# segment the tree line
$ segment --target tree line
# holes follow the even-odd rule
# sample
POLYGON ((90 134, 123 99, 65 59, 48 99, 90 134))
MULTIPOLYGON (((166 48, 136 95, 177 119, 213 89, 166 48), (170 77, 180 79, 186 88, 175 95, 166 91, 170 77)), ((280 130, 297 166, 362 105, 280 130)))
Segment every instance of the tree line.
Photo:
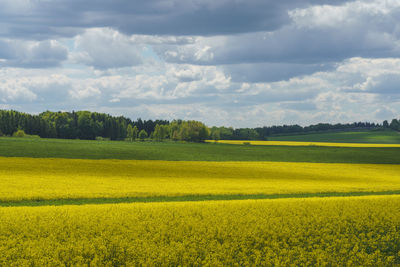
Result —
POLYGON ((107 114, 87 111, 59 112, 46 111, 37 115, 33 115, 13 110, 0 110, 0 135, 34 135, 45 138, 80 139, 92 140, 96 139, 123 140, 131 140, 152 138, 160 141, 167 139, 198 142, 203 141, 209 137, 209 130, 203 123, 195 121, 187 121, 177 120, 171 122, 167 120, 146 120, 138 119, 134 121, 123 116, 115 117, 107 114))
POLYGON ((344 131, 377 129, 382 128, 400 131, 400 120, 394 118, 390 123, 385 120, 382 124, 365 122, 357 122, 346 124, 336 124, 320 123, 303 127, 299 125, 290 125, 249 128, 213 127, 209 128, 201 122, 195 121, 173 120, 175 121, 161 120, 143 120, 139 118, 135 121, 123 116, 112 116, 108 114, 87 111, 57 112, 46 111, 36 115, 20 112, 13 110, 0 110, 0 136, 4 135, 8 136, 15 135, 23 136, 25 134, 38 136, 44 138, 81 139, 95 140, 93 139, 120 140, 129 140, 129 141, 150 139, 161 141, 166 139, 180 141, 201 142, 207 139, 220 140, 268 140, 269 136, 279 135, 300 134, 313 133, 327 131, 344 131))
POLYGON ((214 140, 268 140, 268 137, 279 135, 289 135, 306 134, 331 131, 348 131, 380 129, 390 129, 400 131, 400 120, 394 119, 389 123, 386 119, 382 124, 366 122, 357 122, 345 124, 338 124, 320 123, 303 127, 299 125, 290 125, 249 128, 239 128, 235 129, 230 127, 212 127, 210 130, 210 138, 214 140))

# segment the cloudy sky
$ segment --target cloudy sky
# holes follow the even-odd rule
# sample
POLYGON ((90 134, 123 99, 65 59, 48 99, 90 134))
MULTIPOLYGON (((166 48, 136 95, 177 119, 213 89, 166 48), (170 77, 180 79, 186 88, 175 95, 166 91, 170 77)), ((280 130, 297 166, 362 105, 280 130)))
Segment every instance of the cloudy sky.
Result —
POLYGON ((367 0, 363 1, 319 0, 147 0, 0 0, 0 109, 12 109, 32 113, 39 113, 45 110, 59 111, 88 110, 145 119, 191 119, 203 121, 210 126, 254 127, 267 125, 296 124, 307 125, 312 123, 325 122, 382 121, 400 116, 400 0, 367 0))

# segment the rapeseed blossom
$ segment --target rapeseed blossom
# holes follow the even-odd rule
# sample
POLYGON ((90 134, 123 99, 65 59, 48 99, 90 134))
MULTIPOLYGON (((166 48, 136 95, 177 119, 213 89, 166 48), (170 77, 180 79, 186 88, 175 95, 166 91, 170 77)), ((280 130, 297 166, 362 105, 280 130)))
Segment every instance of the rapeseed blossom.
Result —
POLYGON ((267 266, 272 265, 391 266, 400 264, 400 196, 387 196, 373 197, 292 199, 266 200, 222 201, 168 203, 147 203, 65 206, 23 207, 0 208, 0 266, 86 265, 101 266, 130 265, 170 265, 177 266, 198 265, 215 266, 250 265, 267 266))
POLYGON ((15 158, 0 158, 0 201, 10 201, 44 199, 111 198, 166 196, 209 195, 287 194, 296 193, 388 191, 400 190, 400 165, 380 164, 347 164, 325 163, 269 162, 208 162, 115 160, 57 159, 15 158))

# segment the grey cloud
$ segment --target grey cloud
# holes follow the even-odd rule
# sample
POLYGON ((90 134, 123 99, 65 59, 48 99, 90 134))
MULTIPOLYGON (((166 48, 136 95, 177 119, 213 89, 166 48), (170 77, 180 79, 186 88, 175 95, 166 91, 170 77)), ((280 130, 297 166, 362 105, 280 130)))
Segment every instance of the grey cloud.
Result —
MULTIPOLYGON (((274 31, 251 32, 242 34, 198 39, 196 43, 182 46, 169 46, 159 47, 157 51, 161 57, 170 62, 179 63, 189 63, 203 65, 257 63, 314 64, 339 62, 345 59, 355 57, 381 58, 394 57, 400 57, 400 28, 397 22, 400 15, 400 7, 394 4, 392 9, 390 5, 388 10, 375 10, 376 6, 364 6, 365 2, 357 2, 351 5, 341 6, 337 11, 342 18, 336 21, 334 17, 325 22, 324 14, 319 11, 308 11, 304 14, 299 11, 292 14, 292 24, 287 24, 274 31)), ((377 3, 382 8, 387 8, 382 4, 377 3)))
POLYGON ((284 63, 254 63, 252 64, 238 64, 224 65, 224 70, 229 73, 232 78, 232 82, 246 82, 251 83, 272 82, 284 80, 287 80, 293 77, 305 75, 309 75, 318 71, 329 71, 334 68, 334 64, 306 64, 284 63))
MULTIPOLYGON (((68 91, 71 89, 72 85, 71 83, 58 82, 57 80, 52 80, 45 83, 40 84, 40 83, 29 86, 29 89, 37 95, 37 99, 35 99, 35 104, 47 104, 51 103, 56 104, 63 105, 63 102, 69 102, 69 96, 68 91)), ((51 78, 56 79, 57 77, 51 78)))
POLYGON ((244 96, 238 101, 246 105, 251 105, 263 103, 269 103, 285 101, 289 101, 306 100, 316 96, 318 94, 311 92, 302 92, 295 91, 291 92, 287 92, 283 94, 277 92, 273 94, 264 94, 250 95, 244 96))
POLYGON ((389 120, 395 117, 395 115, 396 115, 394 111, 385 107, 382 107, 377 109, 374 114, 375 116, 375 118, 384 120, 385 119, 389 120))
POLYGON ((207 104, 207 106, 219 106, 224 99, 220 96, 216 95, 207 95, 201 94, 203 95, 196 95, 179 98, 173 99, 162 99, 136 98, 129 98, 122 99, 118 102, 113 103, 105 99, 101 106, 118 107, 128 107, 137 106, 142 104, 151 105, 184 105, 203 104, 207 104))
POLYGON ((329 29, 299 29, 292 25, 283 28, 275 32, 262 32, 231 36, 225 37, 224 40, 218 39, 201 40, 198 44, 182 46, 166 46, 157 51, 166 61, 177 63, 187 63, 208 65, 223 64, 254 63, 261 63, 265 62, 274 63, 301 64, 317 64, 338 62, 351 57, 371 57, 375 58, 384 57, 400 57, 400 48, 397 41, 391 33, 383 32, 369 32, 365 29, 357 28, 339 29, 335 30, 329 29), (199 53, 206 48, 206 56, 198 57, 199 53))
POLYGON ((68 95, 68 90, 72 85, 70 79, 64 75, 52 74, 46 75, 47 71, 43 69, 32 71, 35 72, 43 72, 39 75, 31 76, 32 70, 13 69, 8 71, 11 75, 9 77, 5 76, 4 73, 0 72, 0 79, 2 82, 0 85, 0 101, 11 104, 27 104, 46 105, 50 103, 55 104, 61 104, 64 102, 69 102, 68 95))
POLYGON ((67 59, 68 51, 66 48, 57 42, 53 41, 29 42, 10 40, 0 40, 0 66, 7 67, 37 68, 46 68, 58 66, 62 63, 61 62, 67 59))
POLYGON ((224 101, 226 105, 231 106, 241 107, 248 106, 252 106, 260 104, 269 104, 278 103, 284 101, 306 101, 314 98, 319 94, 314 90, 302 90, 304 91, 296 90, 279 90, 278 88, 274 88, 274 89, 253 94, 242 94, 228 95, 230 94, 223 95, 224 101))
POLYGON ((2 85, 4 84, 0 85, 0 103, 13 104, 19 103, 20 104, 28 103, 33 101, 37 99, 37 95, 26 87, 15 87, 8 85, 2 85))
MULTIPOLYGON (((63 36, 70 37, 76 35, 81 28, 100 27, 111 27, 122 31, 128 34, 193 35, 201 35, 205 36, 223 34, 232 34, 259 31, 270 31, 275 30, 290 22, 288 15, 288 10, 306 6, 316 3, 320 4, 331 3, 332 1, 301 0, 297 1, 287 0, 282 1, 266 0, 223 0, 219 1, 211 0, 194 0, 190 1, 178 0, 135 1, 119 0, 112 1, 104 0, 89 0, 85 1, 75 0, 29 1, 18 1, 10 0, 0 2, 0 32, 3 36, 12 37, 44 39, 51 37, 58 37, 63 36)), ((341 0, 333 3, 340 4, 347 1, 341 0)))
POLYGON ((287 102, 281 103, 278 105, 284 109, 296 110, 301 111, 310 111, 318 109, 314 102, 304 102, 294 101, 292 102, 287 102))
POLYGON ((384 70, 383 68, 379 71, 383 73, 376 75, 363 76, 361 75, 350 75, 351 80, 345 81, 345 85, 341 88, 339 90, 344 93, 367 93, 380 95, 382 97, 386 97, 388 96, 393 98, 395 97, 400 98, 400 73, 394 73, 390 70, 384 70))
POLYGON ((95 67, 95 68, 99 69, 118 68, 137 65, 141 63, 142 59, 140 53, 144 46, 135 45, 128 37, 110 29, 91 29, 76 38, 76 46, 78 51, 72 57, 76 62, 95 67))
POLYGON ((374 78, 372 82, 367 86, 366 91, 369 92, 380 94, 399 95, 400 95, 400 75, 399 73, 393 74, 388 73, 390 74, 384 74, 374 78))

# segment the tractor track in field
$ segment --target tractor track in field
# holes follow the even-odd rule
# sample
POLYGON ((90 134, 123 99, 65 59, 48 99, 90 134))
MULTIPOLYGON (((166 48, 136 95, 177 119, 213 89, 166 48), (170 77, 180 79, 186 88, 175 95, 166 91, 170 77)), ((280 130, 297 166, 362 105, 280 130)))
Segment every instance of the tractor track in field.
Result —
POLYGON ((78 205, 97 204, 107 204, 130 203, 143 203, 166 202, 212 201, 234 200, 275 199, 302 198, 312 198, 341 197, 375 196, 390 195, 400 195, 400 190, 393 191, 384 191, 374 192, 370 191, 366 192, 331 192, 309 193, 274 194, 254 194, 242 195, 238 194, 234 195, 196 195, 174 196, 135 197, 109 198, 92 198, 58 199, 42 199, 26 200, 4 201, 0 201, 0 207, 44 206, 78 205))

